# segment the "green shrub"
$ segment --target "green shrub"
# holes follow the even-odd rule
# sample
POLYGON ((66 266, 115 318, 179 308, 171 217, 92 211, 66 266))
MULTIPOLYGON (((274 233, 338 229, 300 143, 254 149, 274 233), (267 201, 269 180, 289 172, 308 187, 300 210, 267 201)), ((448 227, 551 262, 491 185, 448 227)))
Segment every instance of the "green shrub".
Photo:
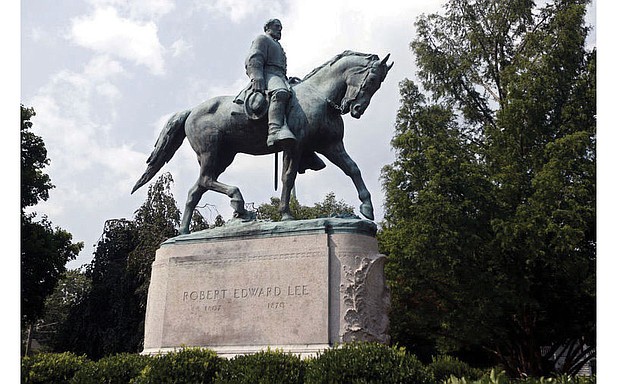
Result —
POLYGON ((406 353, 404 348, 391 347, 375 343, 347 343, 325 351, 317 356, 306 360, 307 364, 305 376, 305 382, 310 384, 321 383, 341 383, 345 384, 356 383, 407 383, 418 384, 433 383, 432 376, 419 360, 414 356, 406 353))
POLYGON ((492 369, 486 372, 470 367, 465 363, 449 356, 434 357, 431 363, 426 367, 413 355, 408 354, 404 348, 391 347, 374 343, 348 343, 326 350, 314 357, 304 360, 293 354, 269 350, 249 355, 241 355, 229 360, 218 357, 214 351, 197 348, 186 348, 172 353, 153 356, 146 356, 125 353, 106 357, 95 362, 69 352, 61 353, 42 353, 21 359, 22 383, 70 383, 74 384, 105 383, 215 383, 219 384, 272 383, 314 384, 319 383, 412 383, 473 384, 596 384, 596 377, 560 376, 519 379, 509 378, 502 370, 492 369))
POLYGON ((212 350, 197 348, 184 348, 180 350, 165 354, 158 355, 151 358, 146 366, 141 371, 139 376, 134 379, 132 383, 136 384, 185 383, 210 383, 214 382, 216 372, 219 370, 223 360, 212 350))
POLYGON ((454 374, 440 383, 446 384, 596 384, 596 377, 572 376, 565 375, 554 377, 536 377, 513 379, 509 378, 504 371, 492 369, 491 370, 482 375, 479 379, 467 379, 464 377, 457 378, 454 374))
POLYGON ((296 355, 286 353, 277 350, 275 351, 268 350, 249 355, 239 355, 224 363, 220 371, 217 375, 216 383, 222 384, 303 384, 305 363, 296 355))
POLYGON ((433 356, 432 361, 428 366, 428 368, 433 375, 435 382, 442 382, 450 377, 451 375, 457 378, 464 378, 470 380, 480 379, 483 375, 483 371, 469 366, 468 364, 448 355, 441 355, 439 356, 433 356))
POLYGON ((31 356, 23 357, 21 361, 21 379, 22 383, 34 384, 37 383, 68 383, 80 367, 89 361, 85 355, 79 356, 69 352, 63 353, 41 353, 31 356))
POLYGON ((596 376, 574 376, 562 375, 555 378, 557 384, 596 384, 596 376))
POLYGON ((578 376, 560 375, 553 377, 548 377, 520 379, 516 379, 511 381, 511 383, 518 384, 596 384, 596 376, 578 376))
POLYGON ((453 375, 441 382, 447 384, 508 384, 512 383, 504 371, 496 371, 495 369, 491 369, 490 371, 484 374, 478 379, 467 379, 464 377, 457 377, 453 375))
POLYGON ((90 361, 84 364, 80 370, 75 375, 71 381, 74 384, 103 383, 112 384, 128 384, 132 379, 136 378, 150 361, 152 357, 136 354, 122 353, 105 357, 96 362, 90 361))

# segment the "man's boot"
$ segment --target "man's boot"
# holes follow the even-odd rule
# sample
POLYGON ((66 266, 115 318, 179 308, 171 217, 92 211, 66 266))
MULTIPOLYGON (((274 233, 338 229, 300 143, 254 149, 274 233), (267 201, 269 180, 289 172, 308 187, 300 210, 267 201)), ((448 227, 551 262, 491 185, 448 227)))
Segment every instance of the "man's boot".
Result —
POLYGON ((268 131, 267 146, 270 147, 280 142, 287 141, 295 141, 296 137, 290 130, 286 124, 285 116, 286 104, 290 95, 284 91, 276 92, 272 95, 268 113, 269 129, 268 131))

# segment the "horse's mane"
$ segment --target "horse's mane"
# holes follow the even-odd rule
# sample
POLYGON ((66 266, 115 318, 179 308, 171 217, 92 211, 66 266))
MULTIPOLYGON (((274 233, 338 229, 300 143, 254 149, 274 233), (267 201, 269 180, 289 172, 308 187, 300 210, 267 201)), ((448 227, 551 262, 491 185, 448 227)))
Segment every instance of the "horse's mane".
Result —
POLYGON ((308 79, 314 75, 323 68, 329 65, 333 64, 339 60, 344 57, 353 56, 357 56, 366 58, 369 62, 379 60, 378 56, 374 54, 368 54, 347 50, 346 50, 341 53, 335 56, 331 59, 318 67, 314 69, 301 80, 304 81, 308 79))

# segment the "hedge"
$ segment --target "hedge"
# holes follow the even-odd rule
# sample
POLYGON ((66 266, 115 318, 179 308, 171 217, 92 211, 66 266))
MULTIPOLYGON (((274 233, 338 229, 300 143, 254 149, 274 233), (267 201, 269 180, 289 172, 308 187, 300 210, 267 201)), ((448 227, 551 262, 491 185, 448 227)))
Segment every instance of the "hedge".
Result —
POLYGON ((31 356, 23 357, 21 361, 21 375, 22 383, 34 384, 43 383, 68 383, 80 369, 89 361, 86 356, 78 356, 68 351, 63 353, 42 353, 31 356))
POLYGON ((90 361, 86 362, 75 374, 70 383, 75 384, 101 383, 116 384, 127 384, 133 379, 140 375, 142 371, 152 359, 148 356, 136 354, 124 353, 105 357, 96 362, 90 361))
POLYGON ((389 347, 381 344, 367 343, 347 343, 325 351, 313 358, 307 360, 307 366, 305 382, 314 384, 323 383, 404 383, 420 384, 433 383, 432 376, 425 366, 413 355, 406 353, 405 348, 389 347))
POLYGON ((435 382, 442 382, 448 379, 452 376, 456 378, 463 378, 467 380, 475 380, 481 378, 484 372, 482 370, 470 367, 470 366, 454 357, 448 355, 432 356, 432 362, 427 366, 433 375, 435 382))
POLYGON ((147 356, 127 353, 109 356, 96 361, 69 352, 61 353, 44 353, 22 358, 21 363, 22 383, 124 383, 138 384, 153 383, 233 383, 237 384, 250 383, 314 384, 323 383, 399 383, 492 384, 596 384, 596 377, 578 377, 562 376, 547 378, 509 379, 504 372, 497 370, 485 371, 471 367, 459 360, 449 356, 434 357, 431 363, 425 365, 403 348, 391 347, 374 343, 348 343, 324 351, 306 359, 278 350, 269 350, 249 355, 240 355, 229 360, 220 357, 212 350, 196 348, 185 348, 166 354, 147 356))
POLYGON ((215 382, 219 384, 304 384, 305 363, 296 355, 290 354, 277 350, 273 351, 269 349, 268 350, 248 355, 240 355, 224 362, 220 371, 217 375, 215 382))
POLYGON ((154 356, 135 379, 130 383, 139 384, 184 383, 213 383, 216 375, 220 368, 223 360, 212 350, 196 348, 185 348, 175 352, 154 356))

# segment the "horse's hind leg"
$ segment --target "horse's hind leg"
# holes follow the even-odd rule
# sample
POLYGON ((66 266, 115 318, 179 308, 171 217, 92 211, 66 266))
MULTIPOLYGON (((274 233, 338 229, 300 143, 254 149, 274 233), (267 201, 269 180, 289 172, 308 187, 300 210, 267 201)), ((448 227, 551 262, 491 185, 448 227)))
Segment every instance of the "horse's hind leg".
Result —
POLYGON ((225 194, 230 197, 230 204, 234 211, 233 217, 243 219, 250 219, 252 215, 245 208, 245 202, 240 191, 238 187, 225 184, 220 182, 216 180, 212 180, 210 184, 210 188, 211 190, 225 194))
POLYGON ((231 206, 234 210, 234 218, 249 219, 251 215, 245 208, 245 202, 238 187, 232 186, 216 181, 209 177, 201 177, 199 180, 190 190, 188 194, 188 199, 185 208, 180 230, 181 235, 189 233, 189 229, 193 212, 205 191, 211 190, 225 194, 231 198, 231 206))
POLYGON ((203 153, 198 155, 198 160, 200 167, 200 174, 198 179, 194 185, 190 188, 181 222, 181 225, 179 230, 180 234, 188 234, 190 231, 190 226, 193 213, 203 194, 210 189, 210 179, 209 174, 213 164, 213 156, 207 151, 203 151, 203 153))
POLYGON ((200 178, 189 191, 188 196, 179 232, 182 234, 188 234, 192 216, 195 209, 202 196, 207 190, 207 188, 201 184, 200 178))
POLYGON ((209 190, 225 194, 231 198, 231 205, 234 210, 234 217, 245 219, 249 218, 250 214, 245 208, 245 202, 238 187, 225 184, 217 181, 217 177, 231 164, 235 154, 220 153, 219 158, 212 153, 206 153, 199 156, 200 170, 200 176, 194 186, 190 189, 181 224, 180 233, 183 234, 189 233, 189 228, 193 212, 204 193, 209 190))

